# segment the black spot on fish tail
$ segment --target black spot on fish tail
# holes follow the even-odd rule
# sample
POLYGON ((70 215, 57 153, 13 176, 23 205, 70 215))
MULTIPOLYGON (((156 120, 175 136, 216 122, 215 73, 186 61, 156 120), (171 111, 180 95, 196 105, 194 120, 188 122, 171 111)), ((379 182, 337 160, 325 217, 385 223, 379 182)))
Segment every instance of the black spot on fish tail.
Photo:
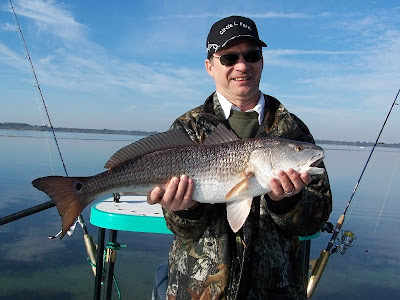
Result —
POLYGON ((73 177, 51 176, 35 179, 32 183, 34 187, 46 193, 55 204, 62 219, 62 232, 61 239, 73 224, 77 218, 90 201, 89 201, 83 196, 81 191, 89 177, 73 177))

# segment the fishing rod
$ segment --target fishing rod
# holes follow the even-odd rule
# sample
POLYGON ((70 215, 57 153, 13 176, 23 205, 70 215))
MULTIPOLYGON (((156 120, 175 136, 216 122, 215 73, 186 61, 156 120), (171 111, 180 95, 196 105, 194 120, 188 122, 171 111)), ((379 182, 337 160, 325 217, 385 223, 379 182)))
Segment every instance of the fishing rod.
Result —
MULTIPOLYGON (((11 0, 9 0, 10 8, 12 11, 13 17, 24 49, 25 55, 29 62, 32 72, 34 79, 34 86, 38 89, 47 117, 53 136, 64 171, 66 176, 68 177, 68 173, 66 167, 51 120, 43 94, 40 87, 39 83, 29 52, 28 48, 23 35, 22 30, 20 25, 13 5, 11 0)), ((55 206, 55 204, 51 201, 47 202, 4 217, 0 218, 0 225, 2 225, 36 213, 55 206)), ((86 247, 87 252, 92 263, 96 263, 94 252, 95 254, 95 247, 93 239, 88 233, 87 228, 82 215, 80 214, 75 224, 70 228, 69 233, 70 237, 73 234, 76 224, 80 225, 83 231, 84 235, 84 240, 86 247)), ((62 232, 60 232, 55 235, 48 238, 52 239, 56 237, 62 232)), ((95 274, 95 269, 93 269, 93 270, 95 274)))
MULTIPOLYGON (((32 86, 37 87, 39 92, 41 99, 45 109, 50 128, 51 128, 56 145, 66 176, 68 176, 68 174, 63 158, 55 133, 47 107, 38 80, 29 52, 15 11, 14 7, 11 0, 9 0, 10 8, 12 11, 14 21, 17 27, 17 30, 21 39, 22 45, 24 49, 25 55, 29 62, 34 78, 35 84, 32 86)), ((38 205, 4 217, 0 218, 0 225, 6 224, 8 223, 33 214, 55 206, 55 204, 51 201, 46 202, 38 205)), ((43 126, 44 129, 48 126, 43 126)))
POLYGON ((325 250, 321 251, 320 257, 317 260, 311 272, 311 275, 308 283, 307 290, 307 298, 311 298, 319 282, 323 272, 329 259, 331 254, 338 252, 338 251, 343 254, 346 252, 347 248, 353 245, 356 237, 352 232, 348 231, 342 232, 341 228, 344 222, 346 213, 357 190, 368 164, 375 149, 378 144, 379 139, 381 135, 394 106, 399 104, 396 102, 400 92, 400 88, 392 104, 375 142, 370 153, 359 178, 354 188, 350 198, 342 214, 339 218, 334 229, 331 237, 325 250), (339 233, 342 233, 341 238, 338 238, 339 233))

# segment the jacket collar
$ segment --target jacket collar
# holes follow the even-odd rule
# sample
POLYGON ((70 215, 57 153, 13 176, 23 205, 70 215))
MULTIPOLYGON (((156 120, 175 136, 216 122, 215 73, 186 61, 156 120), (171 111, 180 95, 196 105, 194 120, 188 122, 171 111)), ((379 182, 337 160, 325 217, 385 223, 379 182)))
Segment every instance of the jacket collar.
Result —
MULTIPOLYGON (((265 103, 264 112, 264 118, 261 125, 257 136, 262 136, 269 135, 276 127, 279 121, 286 117, 290 117, 290 113, 286 109, 277 99, 271 96, 264 94, 265 103)), ((203 106, 203 110, 200 117, 210 120, 214 120, 213 124, 221 123, 221 122, 228 126, 229 126, 224 114, 223 110, 218 100, 216 92, 214 92, 207 98, 203 106)))

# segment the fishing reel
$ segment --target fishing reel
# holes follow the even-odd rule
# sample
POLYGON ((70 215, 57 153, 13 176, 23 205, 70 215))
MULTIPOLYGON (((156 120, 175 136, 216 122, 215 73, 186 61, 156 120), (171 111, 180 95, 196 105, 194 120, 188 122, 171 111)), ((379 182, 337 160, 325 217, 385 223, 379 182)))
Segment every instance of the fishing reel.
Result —
POLYGON ((353 246, 354 243, 356 239, 356 235, 350 231, 343 231, 341 230, 337 238, 333 249, 331 252, 334 253, 338 252, 342 254, 345 254, 348 248, 353 246))

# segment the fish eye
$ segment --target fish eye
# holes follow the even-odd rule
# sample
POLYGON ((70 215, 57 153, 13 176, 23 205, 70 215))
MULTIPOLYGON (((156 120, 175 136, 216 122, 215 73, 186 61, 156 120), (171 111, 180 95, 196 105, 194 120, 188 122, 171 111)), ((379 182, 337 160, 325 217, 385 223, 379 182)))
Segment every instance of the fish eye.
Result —
POLYGON ((301 152, 303 149, 304 148, 300 145, 296 145, 294 149, 295 149, 296 152, 301 152))
POLYGON ((80 190, 81 190, 83 186, 82 183, 78 182, 77 182, 75 186, 75 189, 79 191, 80 190))

